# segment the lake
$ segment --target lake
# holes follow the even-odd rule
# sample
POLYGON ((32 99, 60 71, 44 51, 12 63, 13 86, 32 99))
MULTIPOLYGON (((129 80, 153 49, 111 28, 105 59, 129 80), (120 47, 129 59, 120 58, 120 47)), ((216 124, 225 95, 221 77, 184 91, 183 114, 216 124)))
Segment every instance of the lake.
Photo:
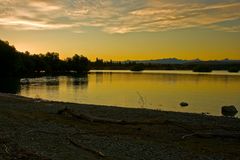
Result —
POLYGON ((108 71, 92 71, 85 77, 69 77, 65 76, 55 77, 46 77, 29 79, 30 84, 22 85, 18 93, 19 95, 36 98, 41 98, 49 100, 69 102, 105 105, 138 108, 145 108, 162 110, 167 111, 192 112, 195 113, 208 113, 212 115, 221 115, 221 107, 224 105, 235 105, 240 112, 240 73, 230 73, 223 71, 215 71, 211 73, 195 73, 191 71, 146 71, 142 72, 120 71, 108 71), (178 104, 185 102, 189 103, 189 107, 182 107, 178 104))

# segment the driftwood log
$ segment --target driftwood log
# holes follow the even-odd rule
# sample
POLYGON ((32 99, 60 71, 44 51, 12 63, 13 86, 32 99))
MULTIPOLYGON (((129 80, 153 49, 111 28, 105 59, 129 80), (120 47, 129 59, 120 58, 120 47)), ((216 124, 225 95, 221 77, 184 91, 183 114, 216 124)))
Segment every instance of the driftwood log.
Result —
POLYGON ((187 126, 185 126, 182 124, 178 122, 168 120, 162 119, 164 120, 158 120, 138 121, 133 121, 119 120, 107 118, 97 117, 86 114, 80 113, 67 108, 65 108, 63 109, 58 111, 57 114, 62 115, 64 114, 69 115, 74 118, 81 120, 86 120, 84 121, 99 123, 106 123, 122 125, 170 125, 178 127, 183 129, 188 132, 193 133, 192 129, 187 126))
POLYGON ((71 116, 77 119, 84 120, 89 122, 102 123, 107 123, 118 124, 125 125, 132 124, 130 125, 139 124, 149 124, 147 125, 162 124, 170 122, 165 120, 161 121, 133 121, 119 120, 107 118, 96 117, 91 115, 81 113, 73 111, 73 110, 66 108, 65 109, 59 110, 58 113, 59 115, 66 114, 71 116))

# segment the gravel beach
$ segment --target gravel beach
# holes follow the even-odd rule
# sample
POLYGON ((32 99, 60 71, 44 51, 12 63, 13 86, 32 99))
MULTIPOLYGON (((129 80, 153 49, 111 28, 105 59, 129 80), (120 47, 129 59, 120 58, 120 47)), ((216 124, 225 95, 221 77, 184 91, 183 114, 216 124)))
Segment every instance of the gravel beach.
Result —
POLYGON ((7 160, 21 159, 22 160, 90 160, 95 159, 118 160, 190 160, 194 159, 199 160, 240 160, 240 120, 236 118, 210 116, 198 114, 170 112, 142 109, 130 109, 115 107, 79 104, 46 101, 39 99, 32 99, 9 94, 0 93, 0 159, 7 160), (68 112, 59 112, 64 110, 68 112))

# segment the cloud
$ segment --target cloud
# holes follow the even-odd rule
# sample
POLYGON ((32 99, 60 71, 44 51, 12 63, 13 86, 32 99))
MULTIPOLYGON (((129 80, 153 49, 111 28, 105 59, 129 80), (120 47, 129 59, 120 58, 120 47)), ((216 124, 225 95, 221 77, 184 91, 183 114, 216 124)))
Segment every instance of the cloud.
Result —
POLYGON ((239 0, 220 0, 216 1, 198 0, 130 0, 77 0, 20 0, 0 0, 0 27, 11 29, 26 30, 44 30, 69 29, 76 33, 85 33, 82 29, 84 27, 96 27, 105 32, 110 33, 148 32, 154 32, 193 27, 205 27, 211 29, 229 32, 234 31, 239 33, 239 25, 225 26, 219 26, 218 23, 233 20, 240 19, 240 4, 239 0))
POLYGON ((215 25, 212 25, 208 26, 208 28, 220 31, 231 32, 240 32, 240 25, 234 26, 223 26, 215 25))
POLYGON ((13 18, 5 18, 7 19, 1 18, 0 21, 0 25, 6 27, 6 26, 16 30, 49 30, 56 29, 69 28, 74 26, 70 24, 49 24, 43 21, 36 21, 28 20, 13 18))

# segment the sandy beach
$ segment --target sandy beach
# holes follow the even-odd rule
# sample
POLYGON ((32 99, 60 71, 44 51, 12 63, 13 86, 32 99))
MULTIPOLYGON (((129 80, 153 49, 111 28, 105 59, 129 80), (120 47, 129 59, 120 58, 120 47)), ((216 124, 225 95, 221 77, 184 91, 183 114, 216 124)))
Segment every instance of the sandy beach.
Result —
POLYGON ((235 160, 240 159, 240 120, 236 118, 210 116, 198 114, 170 112, 142 109, 130 109, 115 107, 91 105, 46 101, 39 99, 26 98, 14 95, 0 93, 0 159, 9 160, 17 159, 28 160, 77 160, 81 159, 86 160, 98 159, 115 160, 176 160, 174 159, 190 160, 194 159, 201 160, 223 160, 228 159, 235 160))

